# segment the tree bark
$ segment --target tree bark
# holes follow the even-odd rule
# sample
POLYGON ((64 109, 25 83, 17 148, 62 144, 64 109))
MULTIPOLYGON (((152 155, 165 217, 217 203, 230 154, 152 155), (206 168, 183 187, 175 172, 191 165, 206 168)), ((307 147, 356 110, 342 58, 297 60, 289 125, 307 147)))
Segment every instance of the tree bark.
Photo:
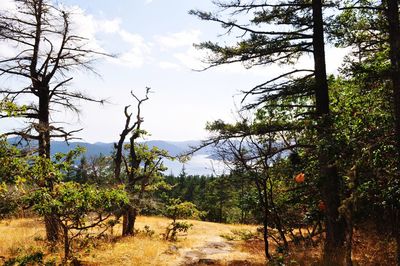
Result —
MULTIPOLYGON (((389 39, 390 51, 391 73, 391 77, 393 93, 394 115, 394 121, 395 141, 397 156, 396 155, 398 169, 400 169, 400 101, 400 32, 399 9, 398 0, 386 0, 387 7, 386 9, 386 13, 388 24, 389 39)), ((397 248, 397 265, 400 265, 400 229, 398 229, 398 224, 392 228, 392 232, 396 240, 397 248)), ((395 213, 394 216, 398 217, 398 213, 395 213)), ((397 178, 399 178, 399 172, 397 172, 397 178)))
MULTIPOLYGON (((37 128, 39 138, 38 145, 38 155, 42 158, 50 159, 50 124, 49 117, 50 99, 50 95, 49 86, 41 84, 38 88, 39 103, 39 107, 38 114, 39 124, 37 128)), ((48 241, 53 242, 58 241, 60 233, 60 228, 56 214, 49 213, 51 214, 46 214, 44 218, 45 222, 46 236, 48 241)), ((52 180, 53 177, 46 172, 43 172, 45 180, 44 186, 52 190, 54 185, 54 180, 52 180)), ((47 169, 43 166, 43 170, 47 169)))
POLYGON ((136 219, 138 212, 137 208, 131 207, 133 206, 128 206, 128 207, 124 215, 123 216, 123 236, 133 236, 135 235, 134 228, 136 219))
POLYGON ((263 231, 264 249, 265 257, 269 260, 272 258, 269 252, 268 231, 268 221, 269 217, 268 212, 268 200, 267 189, 267 185, 265 180, 260 180, 256 178, 255 183, 257 188, 259 199, 262 205, 261 209, 263 213, 263 231))
POLYGON ((396 241, 396 253, 397 265, 400 266, 400 229, 398 228, 397 228, 395 233, 396 233, 395 237, 396 241))
POLYGON ((387 17, 389 29, 390 58, 391 64, 391 77, 393 89, 394 116, 395 118, 395 134, 397 149, 398 154, 400 154, 400 30, 399 11, 398 0, 387 0, 387 17))
POLYGON ((323 141, 319 151, 319 161, 321 185, 321 191, 326 207, 325 216, 326 236, 324 248, 324 265, 344 265, 345 253, 345 221, 339 214, 338 209, 340 205, 340 178, 337 170, 334 164, 330 159, 335 157, 330 146, 332 139, 332 122, 330 118, 329 101, 328 87, 326 69, 325 55, 324 32, 322 8, 322 0, 312 0, 313 18, 313 48, 315 71, 315 87, 316 107, 317 115, 320 121, 318 128, 319 139, 323 141))
POLYGON ((40 157, 45 158, 50 158, 50 134, 49 113, 50 95, 49 87, 45 85, 38 87, 39 95, 39 113, 38 111, 39 124, 37 129, 39 134, 39 147, 38 153, 40 157))
POLYGON ((55 242, 59 240, 59 235, 60 229, 58 221, 57 216, 50 214, 46 214, 44 217, 46 233, 46 237, 48 241, 53 242, 55 242))
POLYGON ((63 225, 64 241, 64 256, 63 263, 66 265, 69 258, 70 248, 70 240, 68 234, 68 227, 65 225, 63 225))

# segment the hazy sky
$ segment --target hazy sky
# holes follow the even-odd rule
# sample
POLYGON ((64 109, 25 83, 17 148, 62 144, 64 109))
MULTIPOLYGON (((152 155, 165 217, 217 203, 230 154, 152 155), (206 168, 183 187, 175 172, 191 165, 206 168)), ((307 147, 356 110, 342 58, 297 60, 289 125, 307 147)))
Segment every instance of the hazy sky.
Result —
MULTIPOLYGON (((124 123, 123 109, 125 105, 135 104, 130 94, 131 89, 138 95, 143 95, 146 86, 151 87, 153 92, 143 108, 144 128, 151 133, 150 139, 175 140, 203 139, 208 135, 204 129, 207 121, 212 121, 220 118, 230 120, 241 98, 240 91, 248 89, 280 73, 279 67, 271 66, 247 70, 238 64, 209 70, 204 72, 196 72, 191 69, 201 67, 200 59, 205 55, 193 47, 193 43, 210 40, 224 42, 224 38, 218 37, 223 31, 218 24, 202 21, 187 14, 190 9, 214 10, 211 0, 89 0, 64 0, 65 5, 74 7, 75 31, 91 39, 93 47, 117 55, 117 58, 100 60, 93 65, 101 77, 87 72, 73 73, 74 79, 71 87, 78 88, 90 95, 99 98, 106 98, 109 103, 102 106, 96 104, 81 102, 79 107, 82 111, 79 117, 68 112, 57 114, 54 120, 67 122, 67 128, 85 128, 78 136, 89 142, 112 142, 117 140, 124 123)), ((344 52, 340 50, 328 49, 327 59, 329 72, 334 72, 340 64, 344 52)), ((11 121, 0 121, 2 131, 22 124, 11 121)), ((10 0, 0 0, 0 8, 11 8, 10 0)), ((305 57, 301 59, 301 64, 312 65, 311 58, 305 57)), ((7 49, 4 44, 0 44, 0 56, 5 56, 7 49)))

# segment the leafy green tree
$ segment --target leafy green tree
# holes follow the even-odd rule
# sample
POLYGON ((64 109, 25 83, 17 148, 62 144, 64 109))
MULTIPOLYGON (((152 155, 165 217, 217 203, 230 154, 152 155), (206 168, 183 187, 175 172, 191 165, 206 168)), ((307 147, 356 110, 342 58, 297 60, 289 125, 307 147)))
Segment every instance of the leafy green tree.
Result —
MULTIPOLYGON (((349 58, 345 74, 349 77, 351 86, 357 88, 363 95, 356 96, 359 100, 370 96, 372 101, 379 102, 380 106, 375 106, 379 112, 380 118, 387 118, 381 122, 380 130, 375 130, 379 116, 374 112, 369 111, 371 115, 368 118, 369 125, 365 125, 364 130, 369 129, 368 135, 371 138, 364 143, 371 141, 371 145, 367 145, 367 151, 378 154, 388 162, 385 168, 385 173, 375 174, 370 174, 360 171, 361 167, 357 167, 353 172, 357 174, 361 187, 372 189, 376 185, 380 191, 385 191, 386 195, 391 195, 390 198, 397 198, 396 192, 398 188, 398 172, 400 160, 396 163, 391 159, 400 156, 387 156, 386 151, 396 154, 400 153, 400 72, 399 35, 400 31, 399 20, 399 8, 398 1, 386 0, 382 1, 345 1, 332 32, 337 44, 346 47, 352 47, 352 51, 356 58, 349 58), (380 141, 381 145, 372 144, 372 140, 376 139, 374 135, 375 131, 381 133, 380 141), (387 186, 382 187, 377 180, 382 180, 387 186), (362 86, 355 86, 354 82, 359 82, 362 86), (392 128, 388 127, 391 122, 392 128), (370 185, 365 186, 366 182, 370 185)), ((390 205, 384 206, 379 203, 388 201, 375 198, 375 204, 380 205, 387 214, 391 213, 389 221, 399 222, 398 203, 389 199, 390 205)), ((400 234, 397 226, 393 226, 392 236, 396 239, 398 249, 397 256, 400 263, 400 234)), ((377 171, 381 172, 382 167, 375 163, 381 160, 366 160, 373 173, 377 171)), ((362 112, 358 112, 358 116, 362 117, 362 112)), ((382 213, 377 215, 382 218, 382 213)), ((365 106, 371 105, 365 102, 365 106)))
POLYGON ((82 236, 86 238, 90 236, 90 229, 100 229, 98 234, 105 232, 112 224, 109 220, 113 214, 124 206, 128 201, 128 197, 123 188, 109 189, 99 189, 90 185, 71 182, 67 182, 56 185, 52 191, 46 188, 40 188, 28 196, 28 202, 33 206, 33 210, 42 216, 49 214, 55 214, 62 229, 63 233, 64 255, 64 263, 73 256, 73 241, 77 238, 82 236))
POLYGON ((24 196, 24 204, 31 207, 38 215, 45 217, 50 214, 55 218, 58 225, 62 231, 64 250, 64 262, 71 258, 71 254, 73 241, 79 237, 88 237, 90 233, 89 229, 104 229, 103 232, 107 229, 110 224, 108 220, 113 215, 119 211, 128 201, 128 197, 123 187, 113 188, 104 188, 100 189, 93 185, 87 184, 83 184, 71 181, 67 182, 61 182, 73 167, 73 163, 83 152, 83 148, 78 148, 65 154, 59 153, 55 155, 55 161, 37 156, 34 157, 32 162, 29 167, 29 175, 28 180, 34 180, 34 182, 24 196), (46 182, 53 182, 51 186, 46 182))
POLYGON ((10 144, 5 137, 0 137, 0 219, 16 213, 22 207, 20 200, 28 185, 29 178, 30 172, 29 173, 30 166, 28 161, 34 157, 30 155, 29 150, 22 150, 10 144))
POLYGON ((178 221, 178 219, 186 219, 190 218, 195 219, 199 219, 202 214, 196 207, 196 205, 190 202, 183 202, 179 199, 169 199, 169 203, 168 203, 164 212, 164 215, 173 220, 168 226, 166 230, 165 237, 166 241, 167 240, 177 241, 177 235, 179 232, 186 233, 193 225, 187 222, 183 221, 178 221))

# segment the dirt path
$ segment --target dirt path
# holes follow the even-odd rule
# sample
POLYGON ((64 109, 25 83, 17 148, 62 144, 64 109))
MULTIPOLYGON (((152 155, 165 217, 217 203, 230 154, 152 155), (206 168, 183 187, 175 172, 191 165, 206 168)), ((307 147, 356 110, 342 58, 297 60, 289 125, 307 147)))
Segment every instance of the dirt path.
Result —
POLYGON ((252 265, 250 262, 244 259, 238 260, 233 259, 236 258, 247 258, 249 254, 241 252, 235 249, 233 243, 229 242, 220 236, 216 236, 211 239, 209 239, 205 242, 203 246, 188 248, 180 250, 181 257, 180 266, 209 265, 252 265))

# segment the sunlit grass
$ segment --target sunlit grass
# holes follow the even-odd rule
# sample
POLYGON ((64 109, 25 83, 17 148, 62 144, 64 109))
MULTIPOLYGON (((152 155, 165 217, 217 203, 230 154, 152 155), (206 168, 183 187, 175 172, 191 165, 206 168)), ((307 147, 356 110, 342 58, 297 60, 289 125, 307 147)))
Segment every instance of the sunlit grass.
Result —
POLYGON ((0 254, 10 256, 14 256, 23 251, 36 250, 41 248, 39 242, 45 238, 45 230, 43 225, 40 220, 36 219, 16 219, 14 220, 5 220, 0 222, 0 254))
MULTIPOLYGON (((194 221, 188 221, 194 225, 187 234, 179 235, 177 242, 170 242, 163 239, 163 234, 170 220, 160 217, 138 217, 135 228, 143 231, 146 226, 155 231, 154 235, 150 237, 142 233, 134 237, 121 238, 121 225, 115 226, 113 230, 113 236, 96 243, 95 247, 88 249, 84 249, 75 255, 87 265, 177 265, 181 262, 186 252, 192 249, 200 248, 207 243, 221 241, 220 235, 230 233, 232 229, 240 229, 255 230, 256 226, 242 225, 228 225, 208 222, 194 221)), ((45 242, 45 232, 43 222, 39 219, 14 219, 0 222, 0 254, 7 258, 36 251, 41 251, 47 254, 47 258, 56 258, 59 262, 62 257, 62 248, 56 249, 56 253, 50 254, 45 242)), ((246 253, 239 249, 234 248, 229 254, 217 254, 209 256, 222 262, 226 261, 243 259, 250 260, 263 260, 263 255, 246 253)), ((111 230, 106 233, 111 234, 111 230)))
MULTIPOLYGON (((255 231, 257 226, 245 225, 230 225, 197 221, 187 221, 194 225, 187 234, 179 235, 177 242, 169 242, 164 240, 162 235, 170 220, 160 217, 138 217, 135 228, 143 231, 146 225, 155 232, 151 237, 142 233, 134 237, 120 237, 122 227, 118 224, 113 231, 113 236, 110 236, 111 230, 107 232, 109 236, 95 242, 93 246, 83 249, 75 255, 86 265, 168 265, 179 265, 185 261, 185 255, 189 252, 195 250, 201 250, 210 243, 226 241, 219 236, 231 234, 233 230, 246 230, 255 231)), ((44 240, 45 236, 44 224, 40 218, 5 220, 0 222, 0 264, 2 264, 2 257, 9 258, 29 254, 40 251, 44 253, 46 259, 55 259, 59 263, 62 257, 62 247, 55 248, 50 252, 49 247, 44 240)), ((394 251, 394 243, 386 240, 373 229, 364 228, 355 231, 354 240, 353 258, 356 265, 390 265, 395 262, 394 251)), ((245 261, 250 262, 254 265, 265 265, 263 243, 261 239, 248 241, 230 241, 231 251, 224 253, 207 255, 207 258, 217 260, 220 265, 235 265, 232 261, 245 261)), ((288 261, 297 262, 293 265, 319 265, 322 252, 322 246, 296 246, 291 243, 291 249, 288 261)), ((274 246, 272 242, 270 251, 274 254, 274 246)))

